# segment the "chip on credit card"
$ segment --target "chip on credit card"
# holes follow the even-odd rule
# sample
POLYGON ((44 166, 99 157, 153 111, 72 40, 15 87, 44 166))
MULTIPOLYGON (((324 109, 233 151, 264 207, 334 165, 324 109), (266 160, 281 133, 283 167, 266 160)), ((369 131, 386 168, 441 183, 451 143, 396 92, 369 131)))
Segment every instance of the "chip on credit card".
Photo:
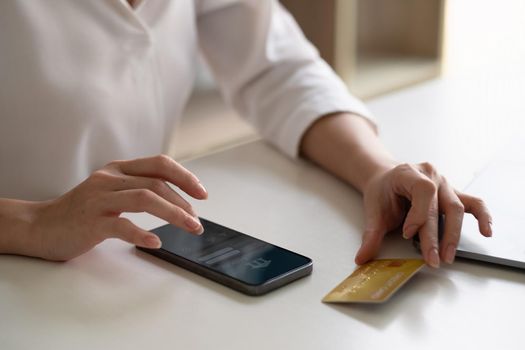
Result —
POLYGON ((381 303, 387 300, 417 272, 426 264, 423 259, 377 259, 360 266, 348 277, 323 298, 322 302, 331 303, 381 303))

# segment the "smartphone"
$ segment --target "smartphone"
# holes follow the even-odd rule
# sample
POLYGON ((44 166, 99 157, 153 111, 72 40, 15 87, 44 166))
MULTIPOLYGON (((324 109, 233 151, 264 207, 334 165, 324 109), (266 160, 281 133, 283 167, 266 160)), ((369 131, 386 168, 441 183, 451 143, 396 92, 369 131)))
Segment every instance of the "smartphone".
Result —
POLYGON ((312 259, 210 221, 200 218, 205 232, 199 236, 189 233, 182 229, 169 224, 157 228, 151 231, 160 238, 163 246, 159 249, 137 248, 181 267, 248 295, 261 295, 308 275, 312 272, 313 263, 312 259))

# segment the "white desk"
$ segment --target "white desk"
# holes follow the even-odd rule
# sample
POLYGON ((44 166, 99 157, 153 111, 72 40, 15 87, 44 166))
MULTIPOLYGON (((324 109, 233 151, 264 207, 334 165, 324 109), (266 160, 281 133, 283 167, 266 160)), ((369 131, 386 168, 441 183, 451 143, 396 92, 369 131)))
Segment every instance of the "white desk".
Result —
MULTIPOLYGON (((92 251, 68 263, 54 263, 14 256, 0 256, 0 349, 373 349, 453 349, 464 348, 521 349, 525 306, 525 272, 463 262, 438 270, 424 269, 386 304, 376 306, 330 305, 320 303, 321 297, 355 269, 353 261, 363 227, 361 198, 354 190, 305 162, 292 162, 259 141, 189 162, 187 166, 198 174, 210 192, 209 200, 195 205, 202 216, 311 257, 314 261, 314 273, 308 277, 262 297, 248 297, 141 252, 120 241, 107 241, 92 251)), ((428 160, 434 163, 461 188, 508 137, 519 127, 523 133, 525 109, 521 100, 524 84, 493 82, 489 85, 466 79, 462 81, 436 81, 373 101, 370 105, 380 120, 384 140, 397 156, 408 161, 428 160)), ((390 236, 381 254, 386 257, 417 256, 409 243, 390 236)), ((162 222, 149 216, 131 216, 144 227, 153 228, 162 222)))

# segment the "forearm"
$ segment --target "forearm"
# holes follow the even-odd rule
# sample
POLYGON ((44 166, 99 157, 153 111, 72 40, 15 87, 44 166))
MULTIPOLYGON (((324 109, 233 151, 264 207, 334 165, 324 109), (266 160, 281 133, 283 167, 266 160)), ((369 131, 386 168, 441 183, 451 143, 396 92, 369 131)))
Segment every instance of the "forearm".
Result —
POLYGON ((367 183, 374 175, 392 168, 397 164, 381 142, 369 122, 362 117, 346 113, 335 113, 321 118, 317 121, 306 131, 301 143, 301 154, 350 184, 362 192, 367 183))
POLYGON ((30 240, 30 230, 34 217, 34 209, 37 204, 32 202, 0 198, 0 254, 19 254, 26 255, 31 249, 30 247, 38 243, 30 240))

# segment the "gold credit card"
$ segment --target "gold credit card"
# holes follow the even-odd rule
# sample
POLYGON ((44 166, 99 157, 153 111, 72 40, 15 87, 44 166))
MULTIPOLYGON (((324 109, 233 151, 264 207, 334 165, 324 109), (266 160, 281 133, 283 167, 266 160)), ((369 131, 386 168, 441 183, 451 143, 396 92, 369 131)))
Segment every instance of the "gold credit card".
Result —
POLYGON ((360 266, 348 277, 323 298, 322 302, 331 303, 381 303, 387 300, 418 271, 426 264, 423 259, 378 259, 360 266))

